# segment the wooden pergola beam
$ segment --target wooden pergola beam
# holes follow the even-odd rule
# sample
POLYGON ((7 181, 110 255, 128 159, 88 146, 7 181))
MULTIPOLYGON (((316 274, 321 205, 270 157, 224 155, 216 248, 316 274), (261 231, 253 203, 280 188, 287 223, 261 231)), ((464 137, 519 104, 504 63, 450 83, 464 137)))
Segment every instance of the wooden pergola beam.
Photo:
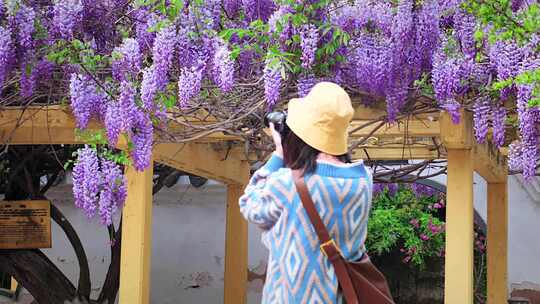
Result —
POLYGON ((353 138, 359 138, 371 136, 378 138, 409 137, 438 137, 440 134, 440 125, 439 121, 425 118, 409 118, 390 123, 386 123, 381 127, 379 127, 380 123, 373 123, 369 120, 353 120, 349 128, 353 132, 349 135, 353 138), (359 127, 366 125, 366 124, 370 124, 360 129, 355 131, 359 127))
MULTIPOLYGON (((76 138, 73 131, 76 127, 76 122, 69 108, 65 106, 55 105, 46 107, 34 106, 25 108, 15 107, 5 107, 0 112, 0 141, 12 144, 53 144, 57 143, 68 144, 82 144, 81 140, 76 138)), ((374 123, 351 133, 351 138, 359 138, 370 136, 380 138, 403 137, 437 137, 440 133, 440 125, 437 116, 433 115, 428 117, 411 117, 392 123, 386 123, 375 132, 372 131, 379 125, 374 123)), ((208 134, 199 140, 205 142, 228 141, 240 140, 236 136, 225 134, 219 131, 208 134)), ((179 121, 167 121, 168 129, 171 133, 182 131, 184 127, 179 121)), ((354 119, 350 126, 351 130, 370 122, 370 119, 354 119)), ((88 126, 90 130, 102 128, 96 121, 91 121, 88 126)), ((205 125, 203 121, 189 121, 195 125, 205 125)))
MULTIPOLYGON (((70 111, 64 107, 58 106, 48 107, 30 107, 25 109, 8 107, 0 111, 0 143, 15 145, 66 144, 84 144, 83 140, 75 135, 76 123, 70 111)), ((208 178, 231 184, 244 184, 246 179, 246 163, 231 156, 226 158, 226 153, 219 152, 206 146, 191 142, 184 144, 172 143, 156 144, 154 151, 156 161, 161 162, 177 169, 208 178)), ((98 130, 102 127, 92 120, 88 125, 88 130, 98 130)), ((120 137, 117 147, 123 149, 128 148, 124 137, 120 137)), ((220 134, 214 134, 213 140, 221 139, 220 134)))
POLYGON ((232 155, 228 155, 226 151, 216 151, 210 144, 188 143, 183 144, 173 143, 159 143, 154 146, 153 156, 156 161, 180 170, 204 177, 220 181, 229 184, 237 184, 244 185, 249 178, 249 166, 248 162, 236 158, 232 155))
MULTIPOLYGON (((76 137, 74 130, 76 127, 76 122, 69 108, 64 106, 56 105, 45 107, 33 106, 25 108, 15 107, 2 108, 0 111, 0 143, 6 143, 19 145, 30 144, 28 145, 51 144, 84 144, 84 141, 76 137)), ((214 132, 206 134, 203 138, 198 139, 198 142, 209 142, 237 140, 240 138, 221 132, 214 132)), ((167 121, 170 133, 181 132, 185 127, 177 121, 167 121)), ((86 130, 101 130, 103 126, 95 121, 91 120, 86 130)), ((125 145, 125 142, 121 136, 119 146, 125 145)))
POLYGON ((426 160, 442 159, 446 158, 446 153, 441 152, 435 147, 406 146, 396 147, 384 147, 370 146, 368 147, 360 147, 354 150, 352 154, 353 161, 361 159, 366 160, 426 160))
POLYGON ((474 167, 475 171, 479 173, 488 183, 505 183, 508 176, 508 169, 506 159, 499 150, 499 149, 490 143, 478 144, 478 143, 473 146, 474 167))
MULTIPOLYGON (((10 107, 0 110, 0 143, 4 144, 19 145, 62 144, 84 144, 81 140, 76 137, 74 130, 76 126, 75 120, 70 112, 62 109, 59 105, 58 106, 42 107, 14 108, 10 107)), ((92 121, 88 125, 88 130, 94 130, 99 129, 99 125, 92 121)))

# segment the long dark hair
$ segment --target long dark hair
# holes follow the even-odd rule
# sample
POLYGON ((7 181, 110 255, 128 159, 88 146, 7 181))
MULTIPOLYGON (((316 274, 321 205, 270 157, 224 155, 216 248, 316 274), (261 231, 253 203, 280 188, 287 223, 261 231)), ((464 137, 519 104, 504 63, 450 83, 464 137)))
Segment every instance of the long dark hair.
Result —
MULTIPOLYGON (((285 166, 294 170, 299 169, 304 171, 304 173, 313 173, 316 169, 317 164, 316 162, 318 155, 322 152, 310 146, 306 143, 292 131, 289 129, 282 141, 285 166)), ((352 163, 349 153, 341 155, 337 156, 339 160, 345 163, 352 163)))

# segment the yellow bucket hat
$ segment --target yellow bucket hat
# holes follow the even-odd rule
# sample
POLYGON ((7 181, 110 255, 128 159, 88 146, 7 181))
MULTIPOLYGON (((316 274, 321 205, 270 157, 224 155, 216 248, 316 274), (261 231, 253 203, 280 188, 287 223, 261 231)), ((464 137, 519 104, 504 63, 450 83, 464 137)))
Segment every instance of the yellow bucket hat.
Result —
POLYGON ((332 155, 341 155, 347 153, 348 149, 347 143, 348 139, 348 127, 354 113, 350 98, 344 89, 335 83, 327 82, 320 82, 313 87, 306 97, 291 99, 288 105, 288 113, 286 123, 293 132, 306 143, 312 147, 322 152, 332 155))

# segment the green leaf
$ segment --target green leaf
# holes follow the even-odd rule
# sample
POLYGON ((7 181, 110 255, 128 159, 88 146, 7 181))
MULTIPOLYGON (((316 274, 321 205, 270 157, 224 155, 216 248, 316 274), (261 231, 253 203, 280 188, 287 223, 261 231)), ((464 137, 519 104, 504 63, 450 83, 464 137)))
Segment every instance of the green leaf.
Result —
POLYGON ((237 30, 230 28, 224 30, 219 33, 219 37, 226 41, 229 41, 235 32, 237 30))
POLYGON ((80 50, 84 49, 85 48, 84 43, 77 39, 73 39, 72 41, 72 45, 75 49, 80 50))
POLYGON ((528 106, 531 107, 536 107, 540 106, 540 97, 536 97, 531 99, 528 101, 528 106))
POLYGON ((512 85, 513 84, 513 80, 512 78, 508 78, 510 79, 502 80, 498 81, 494 83, 493 84, 492 86, 494 90, 501 90, 512 85))
POLYGON ((474 34, 474 38, 477 42, 481 42, 483 40, 484 36, 484 32, 480 29, 476 30, 474 34))
POLYGON ((296 27, 298 27, 303 24, 306 23, 307 19, 303 14, 297 13, 298 14, 293 14, 291 17, 292 24, 296 27))
POLYGON ((242 49, 240 47, 236 46, 235 46, 232 51, 231 50, 230 56, 233 61, 237 59, 237 58, 241 52, 242 49))

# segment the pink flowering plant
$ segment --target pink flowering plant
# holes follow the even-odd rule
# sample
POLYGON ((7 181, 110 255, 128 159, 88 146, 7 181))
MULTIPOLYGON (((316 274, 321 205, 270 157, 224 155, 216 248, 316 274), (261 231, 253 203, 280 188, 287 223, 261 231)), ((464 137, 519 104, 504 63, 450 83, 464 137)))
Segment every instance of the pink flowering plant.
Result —
POLYGON ((366 246, 370 252, 380 255, 385 252, 398 248, 403 255, 403 263, 413 263, 419 266, 423 265, 426 258, 444 255, 444 223, 437 216, 445 205, 439 194, 434 191, 429 191, 425 193, 428 188, 421 185, 416 186, 388 184, 390 185, 376 185, 370 218, 368 226, 368 237, 366 246), (426 189, 418 189, 424 187, 426 189))
MULTIPOLYGON (((422 268, 428 258, 444 258, 445 242, 445 224, 444 220, 445 208, 445 195, 426 186, 414 183, 412 184, 375 184, 372 207, 368 227, 368 237, 366 245, 368 250, 371 254, 380 255, 396 250, 400 251, 403 263, 411 263, 422 268)), ((481 233, 475 232, 475 248, 479 253, 483 253, 485 249, 485 238, 481 233)))

